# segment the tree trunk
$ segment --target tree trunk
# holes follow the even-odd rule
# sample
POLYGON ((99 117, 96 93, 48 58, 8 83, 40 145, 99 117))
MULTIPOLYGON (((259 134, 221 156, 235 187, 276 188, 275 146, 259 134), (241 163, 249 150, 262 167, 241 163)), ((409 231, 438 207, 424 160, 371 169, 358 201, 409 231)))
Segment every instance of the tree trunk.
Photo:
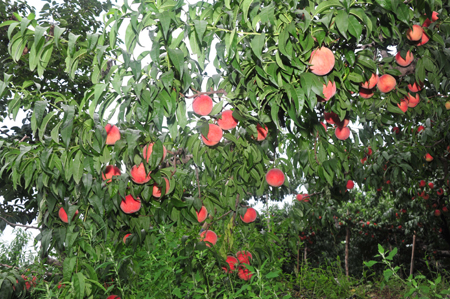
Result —
POLYGON ((345 253, 345 267, 346 275, 348 278, 349 274, 348 262, 349 252, 349 237, 350 231, 349 233, 349 228, 347 225, 346 232, 346 236, 345 253))
POLYGON ((414 256, 416 240, 416 236, 414 232, 413 238, 413 242, 411 258, 410 273, 411 276, 413 274, 414 266, 414 256))

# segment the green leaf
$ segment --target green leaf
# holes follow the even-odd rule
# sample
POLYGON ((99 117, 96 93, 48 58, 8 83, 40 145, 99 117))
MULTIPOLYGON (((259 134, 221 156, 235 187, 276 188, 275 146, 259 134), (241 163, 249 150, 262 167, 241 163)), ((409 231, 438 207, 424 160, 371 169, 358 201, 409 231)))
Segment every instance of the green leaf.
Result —
POLYGON ((250 44, 253 51, 256 56, 261 60, 262 60, 261 56, 263 47, 264 47, 265 43, 265 34, 263 33, 259 35, 253 37, 250 44))
POLYGON ((48 102, 44 100, 45 101, 39 101, 35 102, 34 109, 34 114, 36 119, 36 123, 39 128, 41 125, 44 114, 45 113, 48 102))
POLYGON ((368 262, 364 262, 365 266, 369 267, 369 268, 378 263, 375 261, 370 261, 368 262))
POLYGON ((336 25, 341 34, 347 39, 347 37, 346 33, 348 29, 348 14, 343 10, 339 10, 336 16, 336 25))
POLYGON ((63 266, 63 280, 66 281, 71 281, 72 273, 76 263, 76 257, 67 257, 64 259, 63 266))
POLYGON ((39 139, 42 140, 43 140, 43 137, 46 130, 47 125, 50 120, 57 111, 52 111, 45 116, 39 129, 39 139))
POLYGON ((397 18, 405 24, 409 26, 411 22, 410 19, 410 11, 412 12, 409 6, 404 4, 400 4, 395 10, 395 11, 397 18))
POLYGON ((39 26, 38 25, 35 29, 35 37, 34 42, 35 44, 39 44, 40 41, 47 29, 47 28, 39 26))
POLYGON ((203 37, 205 33, 208 22, 204 20, 195 20, 193 21, 195 30, 197 34, 199 41, 201 45, 203 41, 203 37))
POLYGON ((375 0, 376 4, 377 3, 383 8, 387 10, 392 10, 392 5, 391 0, 375 0))
POLYGON ((64 145, 68 148, 72 136, 73 124, 75 112, 75 108, 76 107, 63 104, 62 103, 62 107, 64 111, 64 115, 62 127, 60 132, 64 145))
POLYGON ((356 18, 352 15, 350 15, 348 19, 348 32, 355 37, 358 42, 361 38, 363 28, 362 26, 356 18))
POLYGON ((57 48, 59 47, 59 40, 62 33, 66 30, 65 28, 61 28, 56 25, 55 24, 54 31, 54 42, 57 48))
POLYGON ((170 61, 171 61, 176 69, 177 69, 181 76, 183 75, 184 55, 184 53, 179 49, 173 49, 169 48, 167 49, 170 61))
POLYGON ((85 278, 83 274, 84 273, 79 272, 74 275, 73 280, 76 297, 75 298, 83 299, 84 298, 85 284, 85 278))
POLYGON ((319 4, 316 9, 314 13, 315 16, 328 9, 332 7, 343 7, 343 5, 337 0, 327 0, 329 1, 324 1, 319 4))
POLYGON ((254 0, 244 0, 242 4, 243 18, 243 22, 247 22, 248 12, 250 6, 253 1, 254 0))
POLYGON ((188 122, 187 120, 186 113, 186 104, 183 100, 182 102, 179 102, 178 105, 176 113, 178 125, 183 129, 185 128, 188 122))
POLYGON ((213 108, 210 114, 211 115, 215 115, 221 112, 223 105, 223 101, 219 101, 221 102, 216 103, 213 108))
POLYGON ((76 49, 75 44, 76 46, 76 41, 80 36, 81 35, 76 35, 70 32, 69 34, 68 49, 70 58, 71 56, 72 58, 74 54, 76 49))
POLYGON ((89 107, 89 115, 90 115, 93 120, 94 118, 95 109, 97 108, 97 105, 98 101, 107 89, 108 85, 107 83, 104 83, 100 84, 96 84, 94 88, 94 98, 92 102, 89 107))

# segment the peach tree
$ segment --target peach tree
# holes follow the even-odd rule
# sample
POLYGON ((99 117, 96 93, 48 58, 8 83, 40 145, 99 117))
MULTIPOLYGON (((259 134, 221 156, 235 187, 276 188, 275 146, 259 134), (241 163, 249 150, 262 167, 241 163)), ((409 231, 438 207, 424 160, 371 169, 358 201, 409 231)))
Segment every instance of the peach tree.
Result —
MULTIPOLYGON (((99 31, 75 33, 57 22, 48 27, 37 22, 34 15, 14 14, 15 18, 2 23, 1 28, 7 28, 9 54, 14 63, 27 65, 33 76, 18 84, 12 67, 0 83, 0 94, 9 97, 7 113, 14 118, 21 109, 31 112, 31 135, 0 141, 0 176, 8 176, 16 190, 28 190, 38 211, 40 254, 42 260, 63 268, 64 281, 73 281, 79 291, 91 297, 97 292, 96 273, 87 266, 81 269, 77 262, 81 258, 96 258, 100 253, 86 241, 91 237, 116 239, 118 252, 125 246, 150 246, 153 237, 148 228, 164 223, 202 228, 200 246, 194 237, 185 246, 204 248, 218 243, 223 260, 238 248, 233 248, 233 228, 255 219, 246 202, 251 198, 280 200, 303 186, 320 202, 338 206, 352 198, 350 185, 355 183, 363 191, 393 192, 396 205, 409 204, 418 191, 417 182, 422 178, 433 181, 442 193, 419 199, 433 201, 440 207, 447 205, 448 183, 447 151, 449 122, 445 104, 448 93, 448 6, 440 1, 405 2, 396 0, 354 1, 261 1, 253 0, 186 3, 182 0, 124 2, 123 6, 110 9, 104 17, 104 25, 99 31), (58 68, 66 73, 69 81, 88 73, 91 86, 81 90, 83 97, 47 89, 34 81, 56 71, 52 62, 56 54, 64 57, 58 68), (57 252, 60 261, 49 258, 49 252, 57 252), (213 231, 224 231, 222 239, 213 231), (88 64, 89 72, 79 68, 88 64), (118 36, 124 30, 123 42, 118 36), (419 124, 425 129, 417 133, 419 124)), ((450 240, 444 212, 439 217, 446 239, 450 240)), ((301 206, 296 213, 302 217, 310 216, 301 206)), ((16 222, 3 215, 0 224, 16 222)), ((237 269, 248 277, 245 267, 237 269)))

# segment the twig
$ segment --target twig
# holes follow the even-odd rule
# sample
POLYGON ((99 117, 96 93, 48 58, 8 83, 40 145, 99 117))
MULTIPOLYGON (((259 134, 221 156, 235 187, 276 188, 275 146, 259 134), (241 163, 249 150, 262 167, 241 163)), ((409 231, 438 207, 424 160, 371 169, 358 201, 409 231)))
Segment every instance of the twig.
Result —
POLYGON ((201 192, 199 180, 198 168, 197 165, 194 164, 196 171, 196 177, 198 189, 199 197, 200 201, 201 199, 201 192))
POLYGON ((233 210, 229 210, 229 211, 222 215, 218 218, 216 219, 212 222, 209 224, 211 225, 216 222, 218 221, 232 212, 233 212, 233 210))
POLYGON ((227 95, 227 93, 224 89, 220 89, 216 91, 202 92, 197 91, 193 89, 193 90, 197 93, 191 96, 185 96, 185 98, 193 98, 197 97, 201 95, 205 95, 218 94, 220 93, 221 94, 227 95))
POLYGON ((237 212, 237 206, 238 208, 240 194, 237 194, 235 204, 235 211, 233 215, 233 224, 235 223, 237 212))
POLYGON ((318 164, 319 166, 320 164, 320 163, 317 156, 317 143, 319 135, 319 132, 317 132, 314 145, 314 153, 315 159, 318 164))
POLYGON ((28 229, 28 228, 33 229, 41 230, 42 229, 38 227, 25 225, 19 224, 16 223, 16 224, 10 222, 4 218, 0 216, 0 219, 2 219, 8 224, 13 227, 19 226, 20 227, 24 227, 28 229))
POLYGON ((18 142, 23 142, 24 140, 28 138, 28 136, 26 135, 22 136, 24 137, 18 142))

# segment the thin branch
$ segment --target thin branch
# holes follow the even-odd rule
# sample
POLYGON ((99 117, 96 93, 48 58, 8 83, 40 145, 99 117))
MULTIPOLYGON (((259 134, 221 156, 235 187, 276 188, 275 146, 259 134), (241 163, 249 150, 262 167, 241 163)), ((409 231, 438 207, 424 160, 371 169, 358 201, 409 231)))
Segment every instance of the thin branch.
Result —
POLYGON ((237 194, 235 204, 235 211, 233 215, 233 224, 235 223, 237 212, 237 208, 239 204, 239 200, 240 194, 237 194))
POLYGON ((205 95, 218 94, 220 93, 221 94, 227 95, 227 93, 224 89, 220 89, 216 91, 202 92, 201 92, 194 90, 197 93, 191 96, 185 96, 185 98, 193 98, 197 97, 201 95, 205 95))
POLYGON ((30 138, 26 135, 22 136, 24 137, 18 142, 23 142, 25 139, 30 138))
POLYGON ((320 164, 320 163, 317 156, 317 145, 319 134, 319 133, 318 131, 315 139, 314 148, 314 153, 315 159, 318 164, 319 166, 320 164))
POLYGON ((196 164, 195 166, 196 172, 196 179, 198 188, 199 198, 201 201, 201 192, 199 180, 198 168, 196 164))
POLYGON ((25 225, 19 224, 16 223, 16 224, 10 222, 4 218, 0 216, 0 219, 2 219, 8 224, 13 227, 24 227, 28 229, 28 228, 33 229, 41 230, 42 229, 38 227, 25 225))
POLYGON ((229 211, 222 215, 218 218, 216 219, 212 222, 209 224, 211 225, 216 222, 223 218, 232 212, 233 212, 233 210, 229 210, 229 211))

